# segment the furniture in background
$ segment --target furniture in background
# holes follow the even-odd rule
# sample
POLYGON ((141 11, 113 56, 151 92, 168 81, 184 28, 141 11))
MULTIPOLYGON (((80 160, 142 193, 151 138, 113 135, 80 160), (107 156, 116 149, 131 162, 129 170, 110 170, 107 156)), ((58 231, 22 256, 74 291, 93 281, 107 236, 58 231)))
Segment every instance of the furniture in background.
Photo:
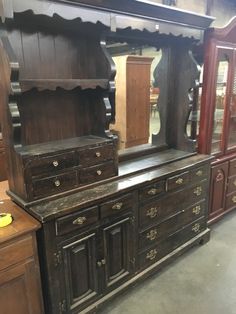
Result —
POLYGON ((0 126, 0 182, 6 180, 7 176, 7 163, 6 159, 4 146, 3 143, 2 133, 1 128, 1 123, 0 126))
MULTIPOLYGON (((195 150, 196 140, 188 138, 184 132, 189 110, 189 89, 194 88, 199 75, 197 66, 190 53, 193 44, 200 40, 204 29, 208 27, 212 18, 145 2, 129 0, 85 0, 67 1, 13 0, 9 2, 2 1, 2 13, 0 56, 1 82, 0 104, 3 121, 9 167, 9 196, 43 225, 38 234, 39 255, 42 275, 45 310, 47 314, 64 314, 86 313, 94 311, 110 298, 144 278, 152 274, 194 245, 208 241, 210 232, 206 224, 208 205, 209 165, 212 157, 197 154, 195 150), (152 143, 145 151, 142 144, 137 151, 122 153, 117 161, 117 139, 109 130, 110 123, 115 121, 115 66, 107 51, 104 36, 118 40, 129 41, 152 45, 162 50, 162 56, 154 75, 158 79, 159 97, 158 102, 161 128, 159 133, 152 136, 152 143)), ((149 93, 146 105, 150 114, 149 93)), ((135 102, 129 101, 129 107, 136 106, 135 102)))
POLYGON ((210 223, 217 220, 236 207, 236 121, 235 117, 236 109, 236 79, 235 75, 236 63, 236 39, 234 35, 236 31, 236 18, 234 18, 223 28, 214 28, 207 30, 205 37, 205 52, 202 97, 199 136, 199 146, 198 150, 200 153, 211 154, 217 158, 212 162, 211 173, 210 195, 209 218, 210 223))
POLYGON ((11 213, 13 217, 13 222, 8 226, 0 228, 0 295, 1 313, 4 314, 14 313, 23 314, 43 314, 44 312, 42 298, 41 284, 36 239, 36 232, 40 227, 40 223, 27 214, 10 200, 0 199, 0 212, 4 212, 11 213))
POLYGON ((119 147, 122 149, 148 143, 149 137, 150 115, 150 76, 151 64, 154 58, 132 55, 125 56, 113 57, 116 67, 116 75, 115 79, 116 89, 116 121, 114 125, 111 125, 111 129, 117 133, 119 138, 119 147))

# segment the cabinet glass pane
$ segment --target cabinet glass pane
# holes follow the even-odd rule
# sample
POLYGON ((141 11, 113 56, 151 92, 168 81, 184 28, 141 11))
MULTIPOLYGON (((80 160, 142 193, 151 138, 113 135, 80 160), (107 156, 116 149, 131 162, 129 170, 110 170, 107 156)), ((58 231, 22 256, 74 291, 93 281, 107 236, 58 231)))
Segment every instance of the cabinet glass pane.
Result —
POLYGON ((221 147, 223 128, 223 122, 225 106, 226 99, 226 95, 227 81, 229 65, 228 56, 224 54, 218 64, 217 76, 216 85, 216 89, 215 108, 213 125, 212 142, 212 153, 217 153, 221 151, 221 147))
POLYGON ((232 147, 236 146, 236 67, 234 70, 234 77, 232 90, 232 94, 230 102, 230 108, 229 125, 229 131, 228 144, 228 148, 232 148, 232 147))

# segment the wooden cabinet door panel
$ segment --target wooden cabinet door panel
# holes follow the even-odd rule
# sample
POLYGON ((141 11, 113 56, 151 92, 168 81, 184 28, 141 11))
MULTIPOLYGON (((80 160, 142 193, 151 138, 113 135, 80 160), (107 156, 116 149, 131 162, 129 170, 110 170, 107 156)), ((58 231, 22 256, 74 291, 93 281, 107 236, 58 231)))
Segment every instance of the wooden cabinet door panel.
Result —
POLYGON ((96 265, 97 258, 96 255, 96 233, 93 233, 81 238, 63 247, 64 269, 65 280, 66 286, 67 301, 68 313, 74 308, 80 305, 93 299, 98 293, 98 285, 96 265))
POLYGON ((226 188, 228 173, 228 162, 225 162, 221 164, 216 166, 212 167, 211 177, 210 190, 211 188, 210 199, 210 213, 209 211, 210 218, 213 217, 223 211, 225 206, 225 198, 226 188))
POLYGON ((39 279, 35 271, 35 263, 32 259, 29 262, 21 264, 0 272, 0 313, 3 314, 40 314, 44 313, 43 308, 41 302, 41 296, 40 291, 38 288, 38 283, 39 279))
POLYGON ((131 246, 133 242, 131 239, 132 235, 132 228, 129 216, 128 217, 118 222, 103 228, 103 237, 105 254, 104 258, 105 270, 106 282, 106 286, 109 287, 120 284, 120 282, 128 276, 129 276, 132 271, 133 251, 131 246))

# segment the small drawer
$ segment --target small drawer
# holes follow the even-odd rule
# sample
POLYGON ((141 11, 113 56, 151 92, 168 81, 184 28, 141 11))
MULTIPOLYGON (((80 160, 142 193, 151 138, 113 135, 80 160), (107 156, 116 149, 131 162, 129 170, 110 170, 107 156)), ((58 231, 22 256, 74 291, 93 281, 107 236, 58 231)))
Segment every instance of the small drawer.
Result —
POLYGON ((232 177, 230 177, 228 182, 227 193, 227 194, 229 193, 236 192, 236 176, 232 177))
POLYGON ((39 159, 32 160, 29 164, 30 172, 31 170, 31 175, 34 176, 40 175, 43 173, 52 173, 52 174, 64 169, 70 168, 74 166, 75 166, 75 156, 74 152, 69 152, 71 153, 57 155, 48 157, 44 157, 39 159))
POLYGON ((149 200, 147 199, 152 199, 152 198, 157 196, 164 192, 165 192, 165 181, 160 181, 156 183, 155 183, 152 185, 147 186, 139 190, 139 199, 142 201, 149 200))
POLYGON ((102 164, 96 166, 82 169, 81 168, 79 176, 80 178, 80 183, 83 184, 87 184, 99 181, 116 175, 117 173, 117 169, 114 163, 112 162, 108 163, 102 164))
POLYGON ((108 145, 99 146, 87 149, 79 152, 79 161, 80 165, 88 167, 86 166, 89 166, 96 165, 109 160, 113 160, 115 155, 114 145, 112 144, 108 145))
MULTIPOLYGON (((12 243, 7 245, 0 248, 0 271, 11 266, 20 262, 34 255, 33 242, 31 235, 26 237, 20 240, 15 241, 12 243)), ((14 227, 14 220, 13 222, 12 227, 13 229, 14 227)))
POLYGON ((233 176, 236 175, 236 159, 232 159, 234 160, 230 160, 229 165, 229 176, 233 176))
POLYGON ((166 185, 167 187, 167 191, 169 191, 173 190, 177 188, 179 188, 186 185, 190 181, 189 178, 189 171, 182 173, 178 175, 168 178, 167 181, 166 185))
POLYGON ((132 194, 127 194, 123 196, 109 201, 105 203, 101 204, 100 212, 101 214, 101 218, 104 218, 113 215, 121 213, 119 212, 127 211, 131 210, 134 202, 133 203, 133 198, 132 194))
POLYGON ((190 179, 193 180, 201 180, 207 177, 208 175, 209 170, 209 166, 207 165, 203 165, 203 166, 196 168, 192 170, 191 169, 190 175, 190 179))
POLYGON ((226 210, 229 209, 236 207, 236 192, 234 192, 232 193, 227 195, 226 198, 226 210))
POLYGON ((95 206, 85 210, 79 211, 77 213, 65 216, 65 217, 57 219, 56 222, 56 234, 60 236, 73 231, 79 229, 83 228, 97 222, 98 220, 98 208, 99 207, 95 206))
POLYGON ((50 195, 58 192, 64 191, 68 189, 72 189, 76 187, 77 185, 77 175, 76 171, 72 171, 74 172, 69 172, 61 175, 50 177, 44 178, 37 180, 33 180, 33 193, 34 197, 40 197, 50 195))

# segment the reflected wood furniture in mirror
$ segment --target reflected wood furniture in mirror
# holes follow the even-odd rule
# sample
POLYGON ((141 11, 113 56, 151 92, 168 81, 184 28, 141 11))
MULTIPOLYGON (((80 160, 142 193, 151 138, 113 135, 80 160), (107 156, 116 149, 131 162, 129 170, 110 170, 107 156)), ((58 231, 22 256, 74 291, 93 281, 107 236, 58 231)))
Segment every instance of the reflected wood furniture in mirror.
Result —
MULTIPOLYGON (((43 224, 38 234, 38 243, 46 314, 59 314, 91 313, 115 295, 155 272, 194 245, 208 241, 210 232, 206 224, 208 205, 208 193, 210 156, 195 153, 196 139, 187 136, 186 127, 192 106, 192 90, 196 88, 199 75, 198 67, 191 54, 191 49, 202 37, 203 31, 211 24, 212 18, 145 2, 129 0, 24 1, 13 0, 9 2, 1 1, 0 96, 0 102, 9 167, 9 196, 43 224), (126 41, 161 49, 161 58, 153 73, 153 86, 158 94, 158 109, 160 120, 160 131, 150 137, 152 142, 127 149, 117 160, 117 138, 110 130, 116 118, 115 97, 115 65, 106 46, 106 40, 126 41)), ((147 93, 148 110, 150 114, 150 84, 147 93)))
POLYGON ((201 105, 201 111, 199 135, 199 152, 214 155, 217 159, 212 163, 211 174, 209 220, 210 223, 217 220, 236 207, 236 173, 235 169, 236 159, 236 100, 236 39, 234 35, 236 30, 236 18, 233 18, 224 28, 214 28, 207 30, 205 37, 205 52, 203 82, 203 89, 201 105))

